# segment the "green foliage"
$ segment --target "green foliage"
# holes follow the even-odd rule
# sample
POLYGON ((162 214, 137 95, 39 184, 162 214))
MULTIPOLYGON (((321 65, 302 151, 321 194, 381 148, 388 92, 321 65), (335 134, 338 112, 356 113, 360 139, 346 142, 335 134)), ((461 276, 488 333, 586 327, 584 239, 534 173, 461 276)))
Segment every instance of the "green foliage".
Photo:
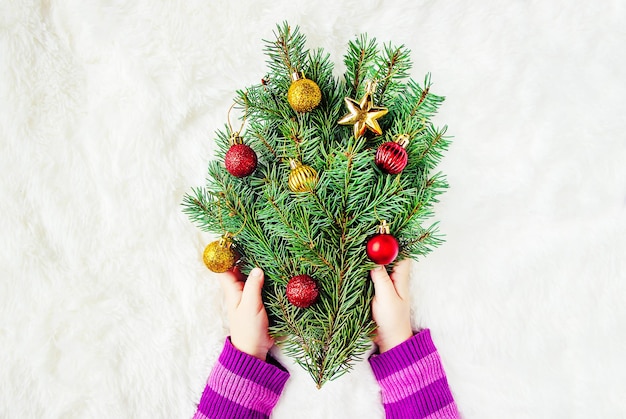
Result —
POLYGON ((207 186, 194 189, 183 199, 184 212, 204 231, 220 234, 238 232, 234 244, 243 256, 241 266, 244 273, 258 265, 266 272, 264 299, 271 321, 271 334, 285 338, 279 342, 284 351, 309 372, 318 386, 345 373, 368 349, 375 326, 371 318, 370 306, 373 288, 367 272, 375 266, 365 254, 365 242, 384 218, 402 247, 399 258, 420 258, 442 242, 435 224, 426 224, 433 214, 433 205, 447 186, 444 176, 433 171, 449 144, 445 129, 436 128, 431 121, 444 98, 430 93, 430 75, 420 84, 408 78, 411 66, 408 49, 387 44, 380 49, 376 41, 364 35, 349 43, 344 60, 346 72, 341 80, 334 78, 331 58, 320 49, 313 51, 305 50, 305 36, 285 23, 278 26, 275 40, 265 42, 269 68, 263 83, 238 91, 235 101, 246 114, 244 141, 256 151, 259 161, 256 171, 246 179, 235 178, 225 170, 223 162, 231 134, 227 127, 216 132, 217 159, 209 163, 207 186), (345 114, 344 97, 361 98, 367 80, 377 80, 373 103, 389 108, 389 113, 379 121, 384 132, 383 136, 354 138, 352 127, 338 125, 337 121, 345 114), (286 99, 291 73, 298 70, 317 83, 322 91, 322 102, 315 110, 304 114, 293 112, 286 99), (388 176, 373 163, 377 147, 403 133, 411 135, 407 148, 409 163, 402 173, 388 176), (304 273, 311 275, 319 282, 321 292, 319 302, 307 309, 296 308, 287 301, 284 288, 291 277, 304 273), (288 188, 289 158, 297 158, 320 173, 319 183, 313 192, 293 193, 288 188))

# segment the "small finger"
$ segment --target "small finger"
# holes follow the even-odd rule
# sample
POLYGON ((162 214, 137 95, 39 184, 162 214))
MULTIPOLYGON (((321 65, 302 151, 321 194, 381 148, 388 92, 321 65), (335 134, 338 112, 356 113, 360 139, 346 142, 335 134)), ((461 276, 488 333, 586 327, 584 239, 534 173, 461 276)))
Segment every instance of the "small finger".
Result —
POLYGON ((226 303, 230 310, 235 309, 239 305, 241 298, 243 287, 243 282, 239 280, 238 276, 234 273, 229 271, 228 272, 222 273, 218 275, 219 277, 220 284, 224 292, 226 303))
POLYGON ((375 292, 376 296, 380 299, 387 300, 398 296, 395 287, 383 265, 379 265, 379 266, 372 270, 370 272, 371 277, 374 284, 375 292))
POLYGON ((264 273, 261 268, 255 267, 250 273, 245 283, 241 299, 241 304, 245 304, 247 306, 251 306, 258 307, 262 306, 262 298, 261 293, 264 281, 264 273))
POLYGON ((411 266, 411 259, 405 259, 400 261, 395 265, 392 273, 391 274, 391 278, 395 286, 396 291, 399 296, 404 300, 409 298, 410 294, 410 287, 409 283, 411 266))

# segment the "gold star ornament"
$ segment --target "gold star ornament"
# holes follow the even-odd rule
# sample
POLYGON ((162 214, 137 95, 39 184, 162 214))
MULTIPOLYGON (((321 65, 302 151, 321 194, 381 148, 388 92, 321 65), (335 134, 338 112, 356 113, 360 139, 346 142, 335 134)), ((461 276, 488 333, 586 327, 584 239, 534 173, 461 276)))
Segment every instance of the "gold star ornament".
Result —
POLYGON ((359 103, 351 98, 345 98, 345 103, 349 113, 339 120, 337 124, 344 125, 353 125, 355 138, 362 136, 369 130, 376 135, 382 135, 382 130, 377 120, 388 113, 388 109, 383 107, 377 107, 373 106, 373 101, 371 93, 368 89, 359 103))

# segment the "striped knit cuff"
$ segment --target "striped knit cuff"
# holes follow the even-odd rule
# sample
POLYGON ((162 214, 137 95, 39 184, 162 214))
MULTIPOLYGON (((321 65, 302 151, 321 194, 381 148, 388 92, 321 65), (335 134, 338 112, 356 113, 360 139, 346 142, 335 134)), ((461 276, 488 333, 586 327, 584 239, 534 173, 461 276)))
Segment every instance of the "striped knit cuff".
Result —
POLYGON ((459 417, 439 356, 430 335, 430 331, 425 329, 403 343, 382 354, 371 356, 370 362, 373 372, 381 387, 382 399, 387 418, 424 418, 433 419, 459 417))
POLYGON ((267 418, 276 404, 286 382, 289 377, 289 373, 275 365, 260 360, 236 349, 227 338, 221 354, 209 377, 194 419, 217 418, 221 419, 234 418, 267 418))

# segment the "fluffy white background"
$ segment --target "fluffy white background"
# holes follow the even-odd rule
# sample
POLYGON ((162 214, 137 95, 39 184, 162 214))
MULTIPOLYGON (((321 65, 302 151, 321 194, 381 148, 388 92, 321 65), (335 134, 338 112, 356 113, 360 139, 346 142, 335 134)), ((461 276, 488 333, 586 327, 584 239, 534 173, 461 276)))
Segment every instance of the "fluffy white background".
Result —
MULTIPOLYGON (((448 124, 456 140, 440 168, 448 174, 451 187, 436 210, 448 243, 414 266, 415 324, 432 329, 461 412, 467 418, 625 418, 626 336, 626 105, 626 9, 622 1, 376 1, 372 0, 227 2, 223 1, 3 1, 0 7, 0 412, 1 418, 190 418, 226 333, 218 284, 201 263, 200 251, 212 237, 199 233, 180 212, 182 194, 204 181, 207 161, 213 157, 212 133, 223 124, 235 90, 257 82, 266 73, 261 38, 271 38, 275 23, 287 19, 308 35, 310 47, 324 46, 339 64, 347 42, 361 32, 411 47, 415 64, 413 76, 420 80, 427 71, 433 72, 434 92, 448 96, 437 123, 448 124)), ((317 391, 304 372, 287 363, 292 375, 273 417, 280 418, 382 418, 378 389, 366 362, 356 366, 355 372, 317 391)))

